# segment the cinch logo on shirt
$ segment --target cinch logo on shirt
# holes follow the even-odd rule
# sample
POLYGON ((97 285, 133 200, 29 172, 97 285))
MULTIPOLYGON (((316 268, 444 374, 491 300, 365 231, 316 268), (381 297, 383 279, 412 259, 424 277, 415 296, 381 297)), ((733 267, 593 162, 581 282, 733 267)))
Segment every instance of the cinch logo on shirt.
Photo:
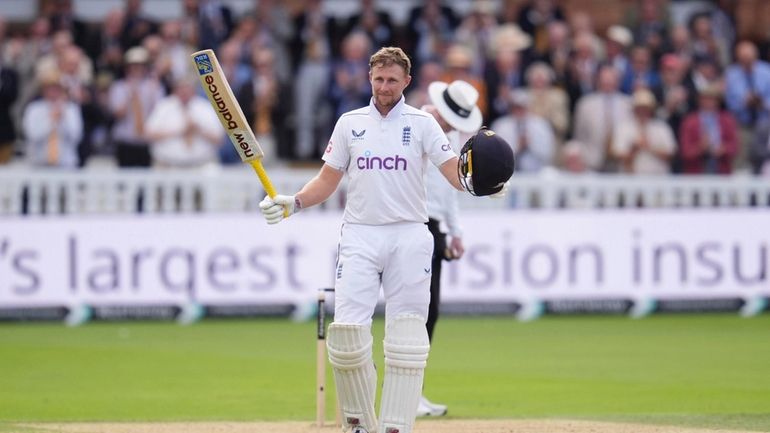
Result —
POLYGON ((407 160, 404 158, 398 155, 383 158, 376 156, 371 156, 371 151, 366 151, 364 155, 356 159, 357 168, 361 170, 400 170, 407 171, 407 160))

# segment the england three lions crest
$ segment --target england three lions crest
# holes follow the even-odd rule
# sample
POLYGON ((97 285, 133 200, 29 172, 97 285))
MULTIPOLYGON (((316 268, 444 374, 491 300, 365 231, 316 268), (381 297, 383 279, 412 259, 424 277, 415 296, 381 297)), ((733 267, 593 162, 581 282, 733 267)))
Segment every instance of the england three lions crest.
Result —
POLYGON ((411 137, 411 127, 409 126, 405 126, 402 131, 402 145, 404 146, 408 146, 410 145, 411 137))

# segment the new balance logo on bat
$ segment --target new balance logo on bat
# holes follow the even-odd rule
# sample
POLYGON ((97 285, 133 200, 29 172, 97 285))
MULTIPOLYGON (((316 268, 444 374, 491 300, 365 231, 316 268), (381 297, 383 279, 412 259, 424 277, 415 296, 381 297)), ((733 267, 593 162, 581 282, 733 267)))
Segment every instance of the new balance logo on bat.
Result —
POLYGON ((238 128, 238 125, 234 119, 226 102, 220 93, 218 88, 214 82, 213 76, 205 76, 205 82, 207 85, 207 89, 219 113, 226 122, 228 131, 238 128))
POLYGON ((254 155, 251 145, 247 140, 246 142, 246 137, 241 133, 236 132, 232 134, 234 136, 237 142, 238 147, 240 147, 245 152, 243 152, 246 157, 253 157, 254 155))

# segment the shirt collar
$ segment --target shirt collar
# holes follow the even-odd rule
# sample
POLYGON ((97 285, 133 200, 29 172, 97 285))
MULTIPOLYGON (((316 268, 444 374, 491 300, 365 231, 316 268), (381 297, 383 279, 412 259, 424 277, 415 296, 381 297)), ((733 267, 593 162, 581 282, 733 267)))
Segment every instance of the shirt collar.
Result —
POLYGON ((370 115, 371 115, 379 119, 387 120, 394 119, 400 117, 402 111, 405 105, 405 98, 402 93, 402 95, 399 101, 388 113, 384 118, 377 109, 374 104, 374 97, 371 97, 369 106, 370 108, 370 115))

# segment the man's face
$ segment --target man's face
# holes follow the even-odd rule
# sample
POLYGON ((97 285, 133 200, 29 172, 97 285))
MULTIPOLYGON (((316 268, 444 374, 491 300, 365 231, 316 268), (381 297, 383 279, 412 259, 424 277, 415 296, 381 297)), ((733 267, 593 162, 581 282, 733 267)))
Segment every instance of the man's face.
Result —
POLYGON ((745 67, 751 66, 758 57, 756 48, 750 43, 742 42, 736 49, 736 61, 745 67))
POLYGON ((678 67, 668 65, 670 66, 664 66, 661 71, 661 77, 664 83, 670 84, 674 84, 679 82, 681 78, 680 69, 679 71, 678 67))
POLYGON ((619 81, 617 74, 614 69, 608 68, 604 68, 600 70, 599 75, 597 82, 597 86, 600 91, 609 93, 614 92, 618 89, 619 81))
POLYGON ((181 82, 176 85, 175 90, 176 95, 182 103, 186 105, 195 95, 196 88, 192 84, 188 82, 181 82))
POLYGON ((126 65, 126 76, 132 78, 139 77, 143 77, 146 72, 146 68, 145 64, 141 63, 130 63, 126 65))
POLYGON ((633 108, 633 112, 637 119, 640 121, 646 122, 652 118, 653 108, 646 106, 637 106, 633 108))
POLYGON ((711 95, 704 95, 699 95, 699 104, 702 110, 707 111, 717 111, 719 107, 719 102, 720 102, 718 98, 711 95))
POLYGON ((370 71, 369 76, 376 107, 389 109, 396 105, 399 101, 405 89, 411 81, 411 76, 406 74, 405 70, 399 65, 394 64, 389 66, 373 66, 370 71))
POLYGON ((62 86, 58 84, 45 84, 42 89, 42 94, 45 99, 49 101, 58 101, 64 99, 65 94, 64 90, 62 86))
POLYGON ((650 56, 649 51, 641 47, 634 50, 632 54, 632 66, 635 71, 644 71, 649 69, 650 63, 650 56))

